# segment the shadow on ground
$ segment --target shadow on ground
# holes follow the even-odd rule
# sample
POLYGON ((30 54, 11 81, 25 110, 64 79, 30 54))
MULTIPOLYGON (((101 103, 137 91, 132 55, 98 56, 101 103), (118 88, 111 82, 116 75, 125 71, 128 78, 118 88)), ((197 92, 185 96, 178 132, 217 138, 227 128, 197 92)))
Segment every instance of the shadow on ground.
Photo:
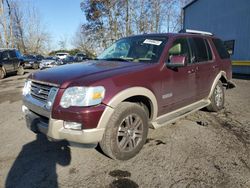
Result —
POLYGON ((43 134, 38 134, 36 140, 24 145, 21 151, 12 166, 8 174, 5 184, 6 188, 19 187, 27 187, 25 188, 34 187, 58 187, 56 168, 56 164, 60 165, 65 166, 69 165, 71 160, 71 154, 70 149, 67 141, 54 142, 50 142, 43 134))
POLYGON ((249 80, 250 80, 250 75, 242 74, 233 74, 233 78, 236 79, 249 80))

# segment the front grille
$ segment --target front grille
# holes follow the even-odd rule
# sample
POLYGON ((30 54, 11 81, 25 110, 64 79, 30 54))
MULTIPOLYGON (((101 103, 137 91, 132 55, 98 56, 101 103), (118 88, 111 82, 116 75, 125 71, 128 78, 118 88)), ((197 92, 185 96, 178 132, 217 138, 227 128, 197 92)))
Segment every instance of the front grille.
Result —
POLYGON ((53 87, 45 84, 43 84, 36 82, 32 81, 31 86, 31 93, 30 93, 32 97, 37 99, 38 100, 45 102, 47 101, 50 90, 53 87))

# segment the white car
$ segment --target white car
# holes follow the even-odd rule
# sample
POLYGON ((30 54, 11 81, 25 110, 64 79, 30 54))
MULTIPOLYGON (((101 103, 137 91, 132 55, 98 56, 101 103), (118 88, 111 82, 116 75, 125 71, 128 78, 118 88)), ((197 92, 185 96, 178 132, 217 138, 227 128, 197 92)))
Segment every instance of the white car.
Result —
POLYGON ((59 61, 59 58, 57 57, 47 57, 45 58, 41 61, 39 66, 42 71, 42 69, 51 68, 59 65, 63 62, 59 61))
POLYGON ((56 53, 56 57, 58 57, 60 59, 65 59, 69 54, 70 53, 59 52, 61 53, 56 53))

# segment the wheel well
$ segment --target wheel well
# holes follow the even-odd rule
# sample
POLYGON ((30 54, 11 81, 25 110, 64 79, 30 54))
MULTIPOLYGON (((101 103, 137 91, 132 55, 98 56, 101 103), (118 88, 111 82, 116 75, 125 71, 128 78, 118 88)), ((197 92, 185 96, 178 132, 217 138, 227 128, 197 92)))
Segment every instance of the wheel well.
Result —
POLYGON ((20 61, 18 67, 20 66, 24 66, 25 63, 22 61, 20 61))
POLYGON ((3 65, 0 65, 0 67, 3 71, 6 76, 6 71, 3 65))
POLYGON ((226 87, 227 87, 228 84, 227 80, 223 75, 222 77, 221 75, 220 80, 225 88, 226 87))
POLYGON ((146 107, 148 111, 149 119, 151 119, 153 115, 153 107, 152 103, 149 98, 146 98, 148 97, 137 95, 139 96, 135 96, 128 98, 125 100, 124 101, 137 103, 143 106, 144 107, 146 107))

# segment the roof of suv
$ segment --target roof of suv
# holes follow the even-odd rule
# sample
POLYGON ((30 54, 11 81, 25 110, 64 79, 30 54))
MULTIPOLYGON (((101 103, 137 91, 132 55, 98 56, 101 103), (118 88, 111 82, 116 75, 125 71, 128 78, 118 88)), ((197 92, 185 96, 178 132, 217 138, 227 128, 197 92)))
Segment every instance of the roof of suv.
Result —
POLYGON ((0 52, 8 50, 17 50, 14 48, 0 48, 0 52))
POLYGON ((125 38, 135 37, 146 36, 151 36, 160 37, 162 36, 167 37, 165 36, 169 37, 184 36, 182 37, 191 36, 204 37, 208 38, 206 37, 213 38, 217 38, 213 35, 211 35, 199 33, 192 33, 183 32, 179 33, 154 33, 146 34, 148 33, 138 35, 134 35, 126 37, 125 38))

